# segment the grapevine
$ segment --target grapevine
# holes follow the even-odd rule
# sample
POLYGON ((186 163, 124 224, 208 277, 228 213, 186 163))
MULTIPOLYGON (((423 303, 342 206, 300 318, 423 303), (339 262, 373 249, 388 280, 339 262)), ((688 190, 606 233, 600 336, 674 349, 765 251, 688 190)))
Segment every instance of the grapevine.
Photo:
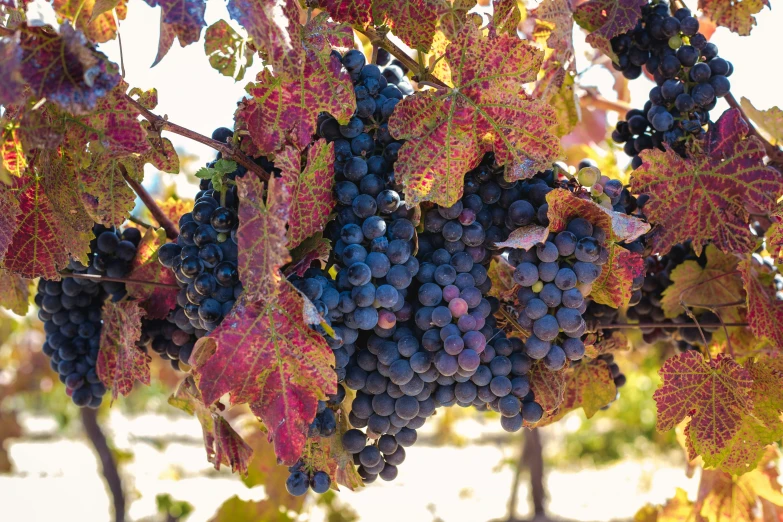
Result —
MULTIPOLYGON (((685 455, 705 468, 698 502, 678 497, 656 511, 661 521, 670 506, 684 504, 693 520, 720 520, 720 496, 771 464, 783 433, 783 305, 779 297, 783 240, 783 156, 779 109, 759 110, 730 90, 733 73, 749 74, 739 59, 727 60, 710 40, 712 23, 747 37, 768 2, 628 0, 544 0, 535 8, 504 0, 477 9, 443 0, 263 2, 228 1, 226 17, 205 29, 205 50, 213 69, 240 82, 256 66, 231 123, 206 136, 169 120, 156 90, 127 84, 123 68, 101 52, 101 44, 118 38, 125 3, 54 4, 58 27, 29 22, 25 2, 0 1, 0 305, 23 315, 31 303, 45 334, 40 348, 75 406, 94 409, 122 400, 140 384, 150 385, 153 353, 173 368, 181 381, 168 402, 201 422, 208 461, 246 475, 256 439, 267 438, 292 497, 360 487, 405 476, 404 461, 426 423, 452 406, 496 413, 505 432, 539 429, 582 407, 588 418, 615 404, 627 380, 620 352, 630 347, 661 353, 660 384, 654 395, 660 432, 682 427, 685 455), (200 188, 193 201, 157 202, 144 171, 177 174, 183 167, 167 132, 210 147, 217 155, 195 173, 200 188), (596 51, 590 67, 607 67, 620 82, 653 82, 643 107, 607 99, 585 84, 576 66, 575 33, 596 51), (257 420, 251 433, 232 422, 242 407, 257 420), (594 132, 609 110, 620 113, 607 137, 594 132), (614 162, 615 147, 631 159, 626 173, 614 162), (590 138, 576 155, 566 147, 590 138), (721 98, 730 108, 718 115, 721 98)), ((198 42, 206 25, 204 0, 186 0, 183 5, 161 2, 160 63, 177 37, 183 47, 198 42)), ((763 487, 743 487, 748 522, 777 519, 783 510, 763 487)))

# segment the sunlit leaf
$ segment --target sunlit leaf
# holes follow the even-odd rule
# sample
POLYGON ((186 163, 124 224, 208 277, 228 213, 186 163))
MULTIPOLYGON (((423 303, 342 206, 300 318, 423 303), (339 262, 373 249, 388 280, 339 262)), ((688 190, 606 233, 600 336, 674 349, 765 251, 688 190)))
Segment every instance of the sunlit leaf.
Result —
POLYGON ((542 361, 536 361, 533 366, 529 374, 530 386, 531 391, 534 393, 536 402, 541 405, 545 412, 549 414, 556 410, 563 402, 565 396, 567 368, 554 372, 546 368, 542 361))
POLYGON ((571 366, 566 374, 564 398, 553 416, 545 418, 544 426, 561 419, 567 413, 582 407, 587 418, 592 418, 597 412, 615 399, 617 392, 610 367, 607 362, 601 359, 592 361, 584 360, 571 366))
POLYGON ((136 380, 148 385, 150 384, 150 372, 149 365, 151 357, 135 344, 141 338, 141 319, 145 315, 138 301, 126 301, 114 302, 109 299, 104 302, 101 316, 103 323, 101 331, 100 350, 97 363, 97 372, 102 382, 107 388, 111 388, 112 402, 120 395, 128 396, 132 390, 136 380))
POLYGON ((375 23, 379 24, 385 22, 396 36, 413 49, 417 49, 425 52, 429 50, 432 44, 436 26, 440 18, 447 10, 446 2, 442 0, 375 0, 373 3, 375 23))
POLYGON ((155 283, 162 283, 172 285, 169 287, 155 286, 131 283, 125 283, 128 295, 140 301, 148 319, 163 319, 174 308, 177 302, 178 287, 172 271, 161 265, 158 261, 157 251, 166 241, 166 235, 163 229, 156 230, 151 228, 146 231, 138 246, 136 255, 131 265, 131 271, 128 278, 155 283))
POLYGON ((783 140, 783 112, 776 106, 769 109, 763 110, 756 109, 748 98, 742 97, 740 103, 744 112, 755 124, 757 129, 768 136, 773 145, 779 145, 783 140))
POLYGON ((72 22, 90 41, 97 43, 104 43, 116 38, 118 29, 112 9, 119 20, 124 20, 128 11, 125 0, 114 0, 112 8, 106 9, 99 0, 54 0, 52 5, 57 15, 72 22))
POLYGON ((610 56, 614 55, 609 43, 610 39, 629 30, 634 28, 641 17, 641 7, 647 4, 647 0, 590 0, 577 6, 574 12, 574 20, 583 28, 590 32, 586 41, 595 48, 610 56))
POLYGON ((512 231, 507 240, 495 245, 498 248, 510 248, 528 250, 539 244, 543 244, 546 241, 549 234, 549 228, 538 225, 528 225, 516 229, 512 231))
POLYGON ((7 270, 0 269, 0 306, 14 312, 19 315, 25 315, 29 307, 29 280, 23 278, 7 270))
POLYGON ((759 267, 753 258, 745 258, 738 266, 745 289, 747 302, 747 319, 750 328, 756 337, 769 339, 777 349, 783 349, 783 344, 783 300, 777 299, 774 285, 764 281, 760 276, 759 267))
POLYGON ((241 37, 225 20, 219 20, 207 28, 205 35, 205 52, 212 67, 223 75, 233 78, 237 81, 243 80, 246 69, 253 64, 253 52, 248 49, 246 40, 241 37))
POLYGON ((749 35, 752 29, 757 23, 754 15, 760 13, 765 6, 772 8, 768 0, 699 0, 699 8, 703 13, 718 25, 727 28, 731 31, 743 36, 749 35))
POLYGON ((464 173, 477 166, 485 152, 493 151, 497 162, 508 167, 514 178, 530 177, 550 163, 560 152, 559 142, 550 130, 556 122, 554 112, 544 103, 527 97, 521 87, 523 83, 533 81, 541 64, 542 52, 515 37, 491 34, 485 37, 475 25, 469 23, 447 49, 445 58, 451 67, 454 88, 420 92, 401 101, 389 121, 389 130, 395 138, 407 140, 399 152, 399 162, 394 168, 405 187, 406 204, 412 205, 422 201, 430 201, 449 207, 462 196, 464 173))

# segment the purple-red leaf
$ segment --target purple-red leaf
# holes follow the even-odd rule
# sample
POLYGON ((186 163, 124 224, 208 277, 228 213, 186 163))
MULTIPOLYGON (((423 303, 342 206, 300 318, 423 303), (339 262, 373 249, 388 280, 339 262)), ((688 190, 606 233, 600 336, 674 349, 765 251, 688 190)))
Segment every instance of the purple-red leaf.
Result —
POLYGON ((531 177, 560 154, 559 142, 551 130, 556 121, 554 113, 545 103, 527 98, 521 84, 535 80, 544 54, 516 37, 491 33, 486 38, 474 24, 467 24, 446 51, 445 58, 450 66, 455 88, 420 92, 401 101, 389 121, 389 130, 395 138, 408 140, 399 151, 400 160, 395 169, 405 187, 406 203, 411 205, 427 200, 449 207, 462 196, 464 173, 477 166, 485 152, 493 151, 499 164, 506 164, 514 178, 531 177))
POLYGON ((766 285, 763 281, 762 269, 752 257, 748 257, 739 263, 738 268, 741 275, 746 293, 747 307, 747 319, 750 329, 757 338, 768 338, 777 349, 783 349, 783 301, 776 298, 776 288, 769 277, 766 285))
POLYGON ((191 415, 195 415, 201 424, 208 461, 213 464, 216 470, 220 470, 221 465, 229 466, 233 472, 239 471, 243 475, 248 475, 248 465, 253 455, 253 450, 220 414, 216 409, 206 406, 192 376, 188 376, 178 387, 168 400, 169 404, 191 415))
POLYGON ((291 257, 293 261, 285 270, 285 275, 296 274, 302 278, 307 269, 311 267, 312 263, 317 261, 325 263, 328 259, 331 251, 331 242, 319 233, 312 236, 304 241, 295 249, 291 250, 291 257))
POLYGON ((288 223, 288 247, 294 248, 307 238, 319 231, 323 231, 333 207, 334 198, 332 188, 334 181, 334 145, 323 140, 318 140, 307 151, 307 165, 300 165, 301 155, 298 150, 288 147, 276 158, 276 166, 282 170, 282 177, 291 194, 291 205, 288 223))
POLYGON ((112 388, 112 403, 121 394, 125 396, 129 395, 136 380, 148 385, 150 384, 150 370, 149 365, 151 357, 135 344, 141 338, 141 319, 145 315, 138 301, 128 301, 114 302, 109 299, 104 302, 101 316, 103 323, 100 342, 100 350, 97 363, 97 372, 103 384, 108 388, 112 388))
POLYGON ((22 50, 15 39, 8 38, 0 40, 0 70, 4 71, 0 79, 0 104, 7 106, 22 101, 24 97, 24 80, 21 73, 21 66, 23 54, 22 50))
POLYGON ((658 407, 657 429, 662 432, 672 429, 684 419, 690 418, 688 426, 694 449, 701 455, 719 455, 738 431, 743 417, 752 411, 753 403, 750 392, 753 381, 748 371, 729 357, 721 354, 710 360, 705 360, 701 353, 691 350, 666 359, 660 371, 663 382, 653 395, 658 407))
POLYGON ((279 269, 290 261, 286 237, 286 227, 290 206, 290 193, 287 187, 274 178, 270 179, 266 192, 266 202, 264 198, 264 187, 255 176, 247 176, 237 180, 240 200, 239 213, 239 228, 237 232, 237 239, 239 251, 238 267, 240 279, 244 285, 244 291, 250 300, 254 301, 261 296, 274 293, 279 286, 282 276, 279 269))
POLYGON ((307 430, 316 413, 317 403, 336 391, 336 378, 333 368, 334 356, 324 339, 306 324, 303 316, 304 300, 300 293, 286 281, 282 281, 276 291, 265 294, 256 302, 239 301, 231 312, 205 342, 216 344, 215 352, 204 362, 205 355, 199 355, 196 368, 199 378, 199 386, 206 404, 211 404, 226 393, 230 393, 232 403, 248 403, 253 411, 267 426, 269 440, 274 441, 277 457, 285 464, 293 464, 300 456, 305 445, 307 430))
POLYGON ((756 237, 749 229, 750 212, 773 212, 777 199, 783 191, 783 175, 764 164, 765 151, 759 139, 749 134, 749 128, 738 110, 730 109, 722 115, 707 134, 698 152, 694 146, 689 159, 684 159, 671 149, 646 151, 642 153, 643 165, 632 173, 631 192, 650 194, 650 199, 645 208, 646 217, 657 226, 651 234, 653 251, 665 253, 675 244, 691 239, 695 253, 700 254, 704 244, 711 241, 724 252, 746 252, 754 249, 756 237))
POLYGON ((180 43, 183 47, 199 40, 202 27, 206 26, 204 15, 206 7, 206 0, 144 0, 152 7, 161 6, 161 24, 167 24, 179 38, 180 43))
POLYGON ((17 226, 17 217, 21 211, 20 206, 20 201, 17 200, 17 196, 7 187, 0 183, 0 263, 4 257, 7 251, 12 242, 17 226))
POLYGON ((145 233, 138 247, 137 252, 132 264, 129 278, 157 283, 168 284, 172 287, 155 286, 131 283, 126 284, 128 295, 140 301, 148 319, 161 319, 166 317, 169 311, 176 306, 178 289, 176 287, 176 281, 171 270, 164 267, 158 262, 157 250, 166 242, 165 230, 161 229, 157 230, 150 228, 145 233))
POLYGON ((609 41, 610 39, 633 28, 641 17, 641 7, 647 4, 647 0, 591 0, 576 7, 574 17, 577 23, 591 33, 587 38, 587 42, 595 48, 610 56, 614 56, 609 41))
POLYGON ((50 100, 73 113, 86 113, 94 109, 100 98, 107 95, 120 81, 119 75, 103 54, 88 47, 85 37, 68 23, 61 25, 59 35, 48 27, 20 27, 20 44, 22 51, 21 74, 36 98, 50 100))
POLYGON ((325 9, 334 20, 362 26, 366 26, 370 24, 372 20, 372 0, 317 0, 315 3, 317 7, 325 9))
POLYGON ((410 47, 425 52, 430 49, 438 21, 449 10, 443 0, 374 0, 373 5, 375 24, 379 25, 384 22, 392 30, 393 34, 399 38, 410 47))

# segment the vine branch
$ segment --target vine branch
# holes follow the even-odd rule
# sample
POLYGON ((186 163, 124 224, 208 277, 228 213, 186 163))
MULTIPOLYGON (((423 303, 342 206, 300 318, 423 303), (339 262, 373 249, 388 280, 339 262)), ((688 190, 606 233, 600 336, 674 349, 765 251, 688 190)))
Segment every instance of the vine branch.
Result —
POLYGON ((80 408, 81 420, 86 434, 92 444, 100 459, 102 467, 102 472, 111 493, 114 507, 115 516, 114 518, 115 522, 125 522, 126 503, 121 480, 115 460, 109 447, 106 438, 97 421, 97 414, 96 410, 89 408, 80 408))
POLYGON ((610 100, 591 90, 586 90, 584 95, 579 98, 580 103, 588 107, 618 113, 623 115, 632 109, 632 106, 624 102, 610 100))
POLYGON ((253 160, 242 153, 236 150, 226 143, 222 143, 169 121, 153 113, 142 105, 137 100, 126 94, 125 98, 130 103, 139 111, 141 115, 151 123, 152 127, 158 130, 167 130, 173 133, 203 144, 208 146, 220 152, 224 159, 235 161, 257 175, 261 180, 266 181, 270 178, 270 174, 265 171, 262 167, 256 164, 253 160))
POLYGON ((133 278, 118 278, 88 274, 74 273, 64 275, 67 277, 71 277, 77 279, 86 279, 98 282, 105 281, 127 283, 136 284, 144 286, 153 286, 179 289, 179 285, 152 281, 135 279, 133 278))
POLYGON ((730 92, 724 97, 730 107, 737 109, 748 125, 751 134, 760 140, 764 146, 767 155, 773 163, 779 164, 783 164, 783 151, 778 147, 772 144, 761 135, 752 123, 732 93, 730 92))
POLYGON ((176 239, 179 234, 178 228, 165 214, 154 199, 140 183, 130 177, 125 169, 121 167, 122 173, 125 180, 132 189, 142 201, 155 219, 166 232, 167 237, 172 240, 176 239))
POLYGON ((750 325, 746 322, 722 323, 700 323, 699 325, 690 323, 678 323, 670 322, 666 323, 662 322, 658 323, 654 322, 647 322, 645 323, 612 323, 604 325, 598 325, 598 329, 623 329, 646 328, 654 328, 658 327, 665 328, 669 327, 676 328, 711 328, 732 327, 746 327, 750 325))
POLYGON ((449 87, 440 80, 429 73, 426 69, 423 71, 418 62, 410 57, 398 46, 384 35, 380 34, 374 27, 360 28, 355 28, 357 31, 367 37, 372 45, 382 47, 397 59, 411 71, 417 71, 420 80, 429 82, 437 85, 444 89, 449 87))

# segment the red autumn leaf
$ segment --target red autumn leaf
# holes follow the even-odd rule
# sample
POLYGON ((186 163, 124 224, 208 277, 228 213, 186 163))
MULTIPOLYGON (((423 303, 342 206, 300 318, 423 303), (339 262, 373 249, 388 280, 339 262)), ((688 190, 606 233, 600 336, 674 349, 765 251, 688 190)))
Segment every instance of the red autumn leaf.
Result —
POLYGON ((132 390, 135 380, 139 381, 146 385, 150 385, 150 370, 149 365, 151 357, 135 344, 141 338, 141 319, 145 314, 138 301, 122 301, 114 303, 111 299, 107 299, 104 303, 101 316, 103 323, 101 331, 100 348, 97 364, 97 373, 103 384, 112 390, 112 403, 119 395, 128 396, 132 390))
POLYGON ((629 251, 618 244, 623 241, 632 241, 649 230, 649 225, 637 218, 606 209, 591 200, 578 197, 564 189, 556 189, 547 194, 549 228, 553 232, 561 232, 573 218, 580 217, 586 219, 595 227, 600 228, 607 234, 603 246, 609 250, 609 259, 603 267, 600 276, 592 285, 590 296, 596 302, 618 308, 628 303, 632 292, 631 288, 633 279, 644 273, 644 261, 640 255, 629 251))
POLYGON ((506 33, 512 36, 516 36, 518 28, 522 18, 522 14, 520 10, 519 5, 516 0, 492 0, 493 10, 493 18, 492 23, 498 33, 506 33))
POLYGON ((614 55, 609 43, 610 39, 635 27, 641 16, 641 7, 647 4, 647 0, 591 0, 576 7, 574 14, 575 21, 582 27, 591 32, 586 41, 595 48, 610 56, 614 55))
POLYGON ((609 404, 616 398, 617 390, 608 363, 603 360, 584 360, 571 366, 566 374, 564 398, 553 416, 545 418, 543 425, 551 424, 563 418, 566 413, 582 407, 587 418, 591 418, 602 408, 609 404))
POLYGON ((22 50, 15 39, 8 38, 0 40, 0 70, 4 71, 0 79, 0 104, 7 106, 11 104, 18 103, 24 99, 24 80, 21 73, 21 68, 23 55, 22 50))
POLYGON ((561 63, 567 58, 572 57, 574 52, 573 43, 573 12, 569 0, 543 0, 538 7, 530 12, 530 17, 535 20, 534 35, 538 38, 546 38, 547 47, 556 51, 561 63))
POLYGON ((288 245, 292 249, 316 232, 323 231, 333 207, 334 198, 332 188, 334 181, 334 145, 318 139, 307 151, 307 165, 301 165, 301 156, 298 150, 288 147, 276 159, 276 167, 282 169, 282 177, 291 195, 291 206, 288 221, 288 245))
POLYGON ((20 201, 17 200, 17 196, 8 188, 0 183, 0 261, 4 258, 7 251, 13 240, 14 234, 17 228, 17 216, 21 213, 20 205, 20 201))
POLYGON ((664 254, 675 244, 690 240, 696 253, 700 254, 703 245, 711 241, 724 252, 747 252, 754 248, 756 238, 749 229, 749 208, 761 213, 774 211, 776 199, 783 191, 783 178, 780 173, 764 164, 765 151, 760 141, 749 133, 748 126, 737 109, 730 109, 722 115, 707 134, 701 146, 701 151, 692 150, 690 159, 682 158, 671 149, 646 151, 642 153, 643 165, 632 173, 631 192, 650 194, 650 199, 645 208, 645 214, 656 226, 651 235, 653 250, 664 254))
MULTIPOLYGON (((154 67, 167 55, 177 37, 177 32, 174 26, 163 21, 165 14, 161 11, 161 18, 159 30, 159 38, 157 54, 155 59, 151 66, 154 67)), ((182 47, 184 47, 188 44, 181 42, 182 47)))
POLYGON ((668 318, 675 318, 685 311, 681 302, 690 307, 703 307, 727 305, 742 298, 744 293, 741 279, 737 267, 739 260, 736 256, 724 254, 713 245, 709 244, 706 248, 707 264, 703 267, 695 260, 687 260, 675 267, 668 276, 673 283, 665 289, 661 301, 661 307, 668 318))
POLYGON ((546 242, 549 232, 549 228, 536 225, 530 225, 518 228, 511 232, 507 240, 495 245, 498 248, 511 248, 527 250, 537 245, 546 242))
POLYGON ((303 277, 306 270, 311 266, 313 262, 319 261, 324 263, 328 260, 331 250, 331 242, 320 234, 315 234, 301 243, 300 245, 291 251, 291 257, 293 261, 285 270, 285 275, 289 276, 293 274, 303 277))
POLYGON ((192 376, 189 376, 181 382, 177 389, 168 400, 169 404, 191 415, 195 415, 201 424, 206 452, 208 461, 213 464, 216 470, 220 470, 221 465, 229 466, 233 472, 239 471, 243 476, 248 474, 248 465, 253 455, 253 450, 219 413, 217 409, 205 406, 201 394, 196 385, 192 376))
POLYGON ((152 7, 161 6, 161 24, 166 24, 177 36, 180 42, 183 47, 199 40, 202 27, 206 26, 204 15, 206 7, 206 0, 144 0, 152 7))
POLYGON ((339 22, 345 22, 365 27, 369 25, 372 21, 372 0, 317 0, 315 3, 317 7, 325 9, 333 19, 339 22))
POLYGON ((401 101, 389 121, 389 130, 395 138, 407 140, 399 152, 399 162, 395 169, 405 187, 405 201, 411 205, 427 200, 449 207, 462 196, 464 173, 477 166, 485 152, 494 151, 497 163, 507 165, 507 172, 516 179, 532 176, 560 154, 559 142, 550 129, 557 122, 554 113, 546 103, 528 98, 521 85, 535 80, 543 58, 542 51, 515 37, 491 33, 486 38, 474 24, 467 24, 447 49, 444 58, 451 68, 454 88, 419 92, 401 101))
POLYGON ((513 275, 515 267, 502 257, 499 256, 492 259, 488 271, 488 275, 492 283, 491 287, 489 291, 489 295, 497 298, 502 302, 513 302, 516 296, 516 291, 517 285, 513 279, 513 275))
POLYGON ((610 354, 619 351, 627 351, 629 348, 629 342, 627 337, 622 333, 618 331, 613 331, 611 336, 598 340, 594 334, 588 335, 584 342, 586 350, 585 353, 587 358, 596 359, 601 355, 610 354))
POLYGON ((133 154, 142 154, 150 150, 150 145, 147 139, 147 132, 138 119, 139 113, 135 108, 126 98, 127 84, 123 81, 118 86, 97 102, 95 108, 89 113, 79 118, 78 123, 70 125, 68 129, 68 139, 73 142, 84 143, 91 141, 99 141, 106 157, 118 157, 133 154))
POLYGON ((776 290, 772 281, 763 282, 757 263, 752 257, 748 257, 739 263, 738 268, 742 278, 746 294, 747 310, 747 319, 750 329, 757 338, 768 338, 778 350, 783 347, 783 301, 776 298, 776 290))
POLYGON ((215 352, 205 362, 203 354, 190 360, 197 359, 196 371, 199 377, 199 386, 206 404, 211 404, 225 394, 230 392, 232 403, 248 403, 253 411, 266 424, 269 439, 274 442, 277 456, 283 464, 293 464, 301 455, 305 445, 307 430, 316 413, 317 402, 336 392, 333 354, 323 338, 305 324, 303 315, 304 299, 288 281, 282 281, 276 291, 265 294, 256 302, 238 301, 231 313, 209 337, 209 341, 216 344, 215 352))
POLYGON ((729 357, 719 353, 713 360, 705 360, 698 351, 688 351, 667 359, 659 372, 662 378, 662 385, 655 391, 654 396, 658 410, 657 429, 662 432, 672 429, 684 419, 690 418, 688 425, 694 450, 699 454, 708 457, 721 454, 739 429, 743 417, 751 413, 753 408, 751 392, 753 381, 749 372, 729 357))
POLYGON ((536 361, 533 366, 529 374, 530 388, 534 394, 536 402, 541 405, 546 413, 550 413, 556 410, 563 402, 565 394, 567 368, 554 372, 548 369, 544 366, 543 361, 536 361))
POLYGON ((373 5, 375 24, 380 26, 383 22, 392 30, 393 34, 399 38, 410 47, 424 52, 428 51, 432 45, 436 26, 439 20, 447 11, 446 3, 442 0, 374 0, 373 5))
POLYGON ((746 473, 754 469, 763 456, 768 445, 773 444, 783 438, 783 421, 780 416, 783 412, 783 389, 780 385, 783 380, 783 373, 767 365, 766 361, 754 362, 750 360, 744 365, 753 380, 751 391, 753 406, 753 414, 744 416, 738 431, 722 452, 717 455, 703 456, 705 467, 714 467, 735 475, 746 473))
POLYGON ((0 268, 0 306, 22 316, 26 315, 29 307, 29 287, 30 281, 8 271, 0 268))
POLYGON ((128 295, 140 301, 148 319, 164 319, 176 305, 178 290, 172 271, 161 265, 158 261, 157 251, 166 241, 166 235, 163 229, 157 230, 150 228, 145 233, 138 247, 136 255, 132 263, 129 278, 157 283, 168 284, 172 287, 154 286, 130 283, 125 283, 128 295))
POLYGON ((260 296, 272 294, 277 290, 282 279, 280 268, 291 260, 286 241, 286 223, 288 218, 290 205, 290 194, 287 187, 272 177, 268 183, 265 202, 263 197, 264 188, 259 180, 254 176, 246 176, 237 180, 240 201, 239 210, 239 227, 237 233, 237 239, 239 252, 238 265, 240 280, 243 281, 245 293, 252 302, 260 296))
MULTIPOLYGON (((448 40, 452 40, 457 37, 462 30, 468 20, 468 12, 472 10, 477 4, 477 0, 445 0, 447 11, 441 18, 439 28, 448 40)), ((501 15, 507 11, 506 7, 500 6, 498 14, 501 15)), ((500 25, 498 28, 502 31, 507 27, 500 25)))
POLYGON ((725 27, 741 36, 748 36, 753 28, 757 23, 754 15, 760 13, 765 6, 771 8, 769 0, 699 0, 699 9, 701 9, 704 15, 708 17, 719 26, 725 27))
POLYGON ((254 53, 248 49, 246 41, 224 20, 219 20, 207 28, 205 35, 205 52, 212 67, 223 75, 233 78, 237 81, 241 81, 244 77, 245 72, 248 67, 252 66, 254 53))
POLYGON ((83 35, 65 22, 60 28, 59 34, 49 27, 37 27, 21 26, 19 44, 22 50, 21 74, 27 84, 36 98, 50 100, 74 114, 89 112, 94 109, 100 98, 108 94, 120 81, 119 75, 103 54, 88 47, 87 42, 83 35))
POLYGON ((240 105, 235 116, 239 126, 247 129, 253 144, 261 154, 272 154, 287 143, 301 149, 310 143, 316 131, 317 116, 321 112, 327 112, 342 122, 347 122, 355 110, 355 100, 349 76, 343 69, 338 58, 331 55, 309 54, 300 77, 290 81, 273 76, 267 69, 260 74, 257 83, 248 84, 247 91, 252 97, 244 100, 240 105))
POLYGON ((93 0, 55 0, 52 5, 55 11, 59 17, 69 20, 86 36, 89 41, 97 43, 104 43, 116 38, 118 27, 113 13, 116 13, 117 19, 124 20, 127 14, 127 4, 122 0, 112 2, 114 7, 103 12, 97 12, 102 8, 99 1, 93 0))

